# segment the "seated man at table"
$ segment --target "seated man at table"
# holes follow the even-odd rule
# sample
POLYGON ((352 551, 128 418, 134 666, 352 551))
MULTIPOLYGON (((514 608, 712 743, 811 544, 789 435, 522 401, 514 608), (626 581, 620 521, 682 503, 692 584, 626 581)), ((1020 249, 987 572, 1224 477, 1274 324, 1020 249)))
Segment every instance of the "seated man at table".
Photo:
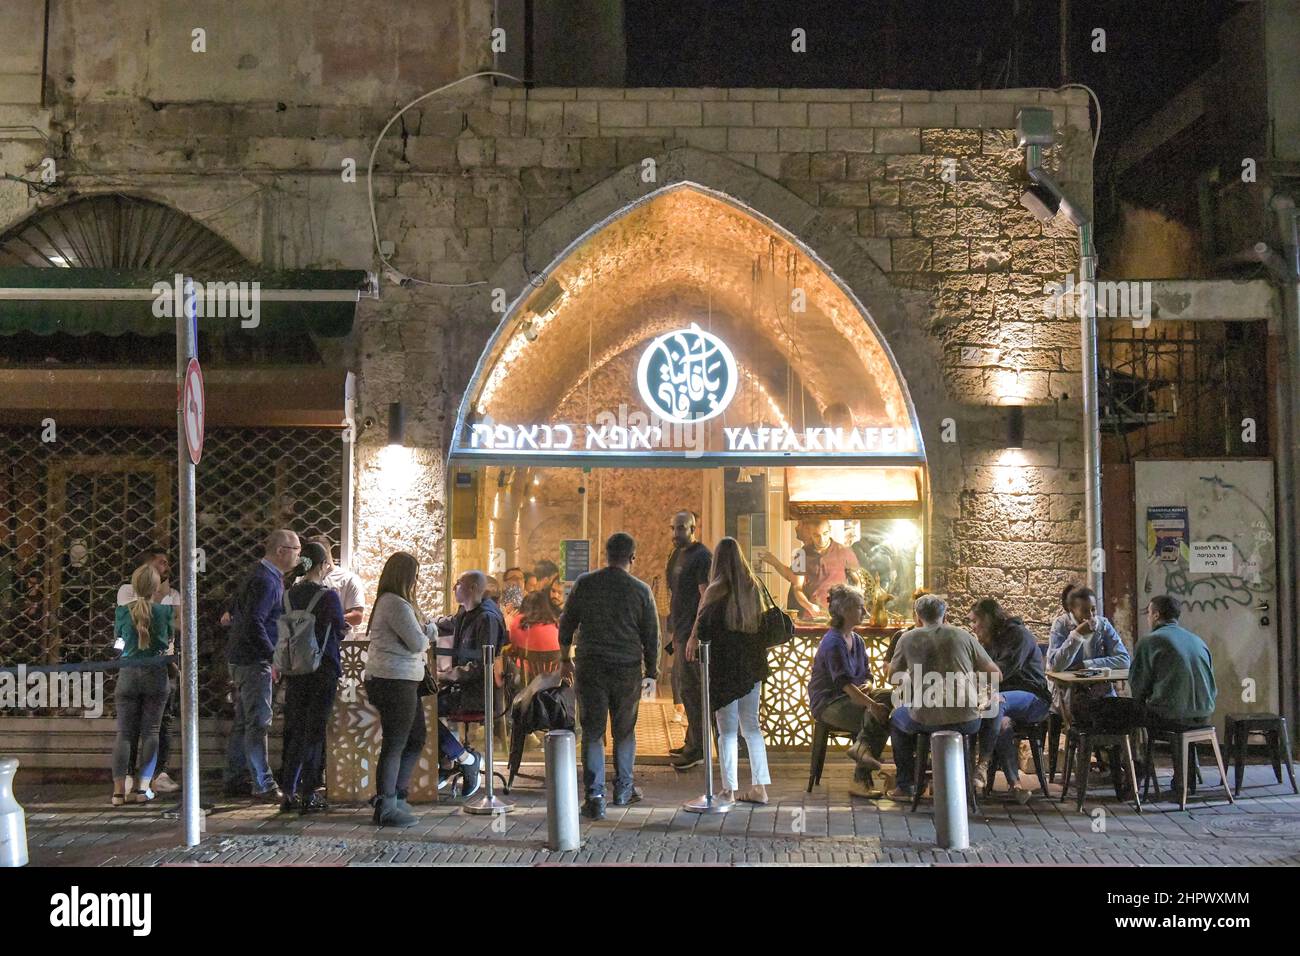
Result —
POLYGON ((897 771, 896 787, 888 796, 895 801, 912 800, 916 735, 950 729, 967 736, 978 731, 991 699, 995 705, 1000 670, 974 636, 963 629, 944 623, 946 603, 936 595, 928 594, 917 599, 913 610, 920 625, 901 636, 888 671, 895 686, 895 708, 890 720, 892 745, 897 771))
POLYGON ((1129 682, 1133 699, 1144 709, 1146 723, 1152 730, 1182 730, 1209 724, 1216 705, 1217 689, 1211 654, 1206 644, 1200 637, 1180 626, 1181 606, 1177 599, 1168 595, 1152 597, 1147 610, 1150 633, 1139 641, 1131 666, 1129 682))
POLYGON ((831 589, 828 596, 831 624, 815 654, 808 691, 811 710, 815 718, 837 729, 857 734, 848 754, 857 765, 849 794, 871 799, 881 796, 880 792, 873 789, 871 771, 881 767, 879 758, 888 737, 889 706, 878 698, 887 697, 888 691, 872 690, 866 649, 863 638, 854 631, 866 615, 863 592, 843 584, 831 589))
MULTIPOLYGON (((1125 669, 1129 667, 1130 655, 1114 626, 1098 611, 1096 595, 1090 588, 1082 587, 1074 590, 1068 597, 1074 626, 1059 643, 1049 646, 1046 659, 1046 671, 1068 671, 1089 668, 1125 669)), ((1122 732, 1138 723, 1138 712, 1127 698, 1118 698, 1113 683, 1103 681, 1070 691, 1057 682, 1054 687, 1054 706, 1067 724, 1076 723, 1098 731, 1112 730, 1122 732)))

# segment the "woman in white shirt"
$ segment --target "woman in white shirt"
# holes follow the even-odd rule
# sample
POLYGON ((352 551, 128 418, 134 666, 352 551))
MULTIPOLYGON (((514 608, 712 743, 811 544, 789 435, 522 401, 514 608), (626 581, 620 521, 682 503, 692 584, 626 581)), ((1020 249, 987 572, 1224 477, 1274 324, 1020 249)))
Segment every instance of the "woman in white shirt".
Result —
POLYGON ((374 819, 377 826, 413 827, 418 821, 405 799, 411 779, 427 740, 427 727, 419 690, 425 674, 428 648, 436 625, 428 621, 415 603, 419 568, 415 556, 399 551, 388 558, 381 573, 369 624, 365 687, 369 701, 379 712, 382 732, 381 751, 376 774, 377 792, 374 819))

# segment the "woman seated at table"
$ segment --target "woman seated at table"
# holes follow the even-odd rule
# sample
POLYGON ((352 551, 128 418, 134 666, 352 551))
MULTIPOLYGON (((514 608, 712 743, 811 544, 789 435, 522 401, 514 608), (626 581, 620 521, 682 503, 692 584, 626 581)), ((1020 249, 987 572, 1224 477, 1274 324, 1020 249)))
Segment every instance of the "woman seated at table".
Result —
POLYGON ((509 629, 509 641, 512 647, 521 653, 527 665, 527 678, 531 680, 536 674, 550 671, 558 667, 560 655, 558 632, 559 615, 549 590, 538 590, 526 595, 509 629))
POLYGON ((1032 790, 1021 787, 1018 762, 1012 750, 1014 724, 1037 724, 1050 713, 1051 695, 1037 641, 1020 618, 1010 616, 994 598, 987 598, 975 603, 969 618, 974 632, 1002 673, 998 688, 1000 693, 1000 707, 997 717, 986 719, 980 735, 981 756, 974 775, 978 786, 996 766, 1003 770, 1017 801, 1022 804, 1028 802, 1032 790))
POLYGON ((879 759, 889 735, 889 688, 872 688, 865 643, 854 630, 864 619, 866 612, 863 592, 845 585, 837 585, 827 594, 831 623, 815 654, 808 691, 812 716, 835 728, 856 734, 848 753, 857 765, 850 789, 850 794, 871 799, 881 797, 881 792, 873 788, 871 772, 882 767, 879 759))
MULTIPOLYGON (((1049 648, 1046 663, 1047 671, 1066 671, 1090 668, 1125 669, 1130 666, 1130 654, 1113 625, 1098 611, 1096 594, 1090 588, 1082 587, 1073 591, 1068 598, 1074 626, 1059 645, 1049 648)), ((1099 731, 1123 731, 1137 723, 1137 715, 1130 698, 1118 698, 1113 683, 1103 681, 1072 690, 1063 689, 1059 682, 1054 689, 1058 710, 1067 724, 1074 723, 1099 731)))

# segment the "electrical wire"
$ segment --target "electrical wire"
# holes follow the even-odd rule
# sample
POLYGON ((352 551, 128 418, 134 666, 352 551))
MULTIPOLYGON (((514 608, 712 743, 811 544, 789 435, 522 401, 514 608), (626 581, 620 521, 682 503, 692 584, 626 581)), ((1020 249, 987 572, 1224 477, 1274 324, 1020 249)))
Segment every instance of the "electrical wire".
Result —
POLYGON ((487 280, 465 283, 447 283, 424 280, 409 276, 398 270, 382 252, 378 227, 372 180, 374 160, 383 138, 394 123, 410 108, 429 98, 467 81, 482 77, 501 77, 521 84, 526 82, 513 75, 493 70, 487 70, 467 75, 421 95, 405 105, 392 116, 380 131, 371 150, 367 167, 367 196, 373 236, 377 255, 384 266, 399 277, 400 284, 405 285, 409 283, 433 287, 462 288, 485 285, 487 280))

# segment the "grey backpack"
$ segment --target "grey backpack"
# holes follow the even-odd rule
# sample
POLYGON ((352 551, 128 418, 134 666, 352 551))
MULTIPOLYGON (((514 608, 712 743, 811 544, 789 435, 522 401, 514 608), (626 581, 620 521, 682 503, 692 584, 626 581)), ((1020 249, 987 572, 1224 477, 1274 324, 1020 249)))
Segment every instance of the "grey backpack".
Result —
POLYGON ((316 619, 313 612, 316 605, 328 589, 321 587, 303 610, 296 610, 291 607, 289 591, 285 591, 283 612, 277 622, 277 641, 274 649, 273 664, 277 671, 283 675, 294 676, 310 674, 318 670, 329 635, 328 629, 325 642, 318 642, 316 636, 316 619))

